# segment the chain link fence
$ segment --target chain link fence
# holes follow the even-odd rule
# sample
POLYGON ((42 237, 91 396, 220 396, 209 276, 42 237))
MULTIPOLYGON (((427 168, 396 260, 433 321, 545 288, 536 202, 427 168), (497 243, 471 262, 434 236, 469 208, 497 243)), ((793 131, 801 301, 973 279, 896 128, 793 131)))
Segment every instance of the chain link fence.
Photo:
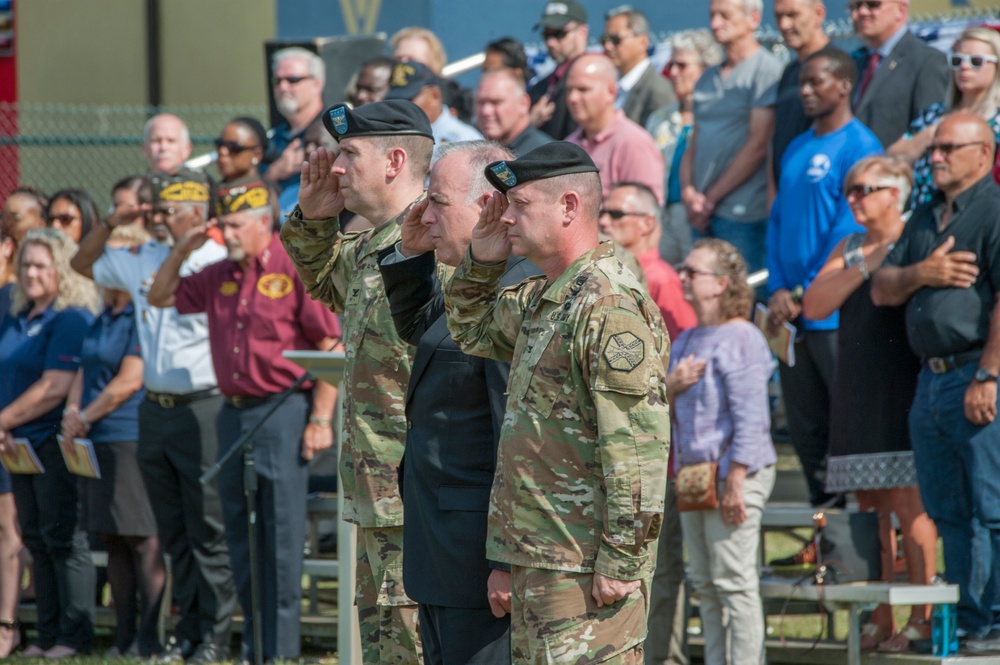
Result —
POLYGON ((194 146, 192 157, 213 151, 212 140, 218 136, 226 122, 237 116, 255 116, 267 125, 268 110, 266 105, 198 105, 153 107, 142 105, 101 105, 21 104, 0 103, 0 203, 18 186, 29 185, 49 194, 65 187, 78 187, 88 192, 103 211, 110 205, 110 188, 120 178, 149 170, 141 150, 144 124, 156 113, 169 112, 180 116, 188 126, 194 146))

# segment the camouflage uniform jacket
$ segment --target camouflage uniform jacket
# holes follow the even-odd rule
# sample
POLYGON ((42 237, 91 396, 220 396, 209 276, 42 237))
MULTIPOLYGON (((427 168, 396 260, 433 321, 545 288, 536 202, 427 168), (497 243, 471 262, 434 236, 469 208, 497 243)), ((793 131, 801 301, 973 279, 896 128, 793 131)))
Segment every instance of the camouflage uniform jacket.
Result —
POLYGON ((340 233, 338 219, 304 220, 297 206, 281 230, 281 239, 310 295, 334 311, 345 313, 342 338, 346 348, 344 411, 344 440, 341 445, 340 478, 345 520, 366 527, 398 526, 403 523, 402 501, 398 491, 398 470, 406 439, 405 396, 411 368, 412 354, 395 330, 377 263, 377 252, 400 241, 400 219, 405 212, 375 228, 347 235, 340 233))
POLYGON ((508 386, 507 410, 502 428, 489 515, 488 558, 516 565, 573 572, 596 572, 618 579, 638 579, 651 574, 656 559, 650 552, 659 532, 667 473, 670 422, 664 380, 670 345, 658 308, 616 256, 608 242, 579 258, 551 284, 541 276, 500 291, 497 281, 506 264, 490 266, 475 263, 468 252, 445 293, 449 327, 456 342, 466 353, 512 362, 508 386))

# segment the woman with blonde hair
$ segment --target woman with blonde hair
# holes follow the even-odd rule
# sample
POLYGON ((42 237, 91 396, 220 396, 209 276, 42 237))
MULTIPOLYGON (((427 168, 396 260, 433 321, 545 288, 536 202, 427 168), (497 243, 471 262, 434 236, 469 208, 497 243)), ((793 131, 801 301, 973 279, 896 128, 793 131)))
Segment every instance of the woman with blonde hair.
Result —
MULTIPOLYGON (((803 311, 809 318, 824 318, 840 309, 838 356, 831 399, 829 456, 826 480, 826 492, 855 492, 861 509, 878 511, 883 581, 893 581, 896 541, 891 514, 898 516, 910 583, 928 585, 936 569, 937 530, 921 504, 907 418, 915 393, 920 362, 908 347, 904 307, 877 307, 871 301, 869 276, 880 267, 904 228, 902 214, 913 182, 908 165, 894 158, 878 156, 861 160, 849 171, 843 189, 856 220, 866 231, 848 236, 837 245, 803 296, 803 311)), ((862 632, 862 647, 890 651, 905 651, 913 641, 930 638, 930 605, 913 605, 906 625, 897 633, 891 606, 881 604, 871 615, 862 632)))
POLYGON ((972 27, 964 30, 953 45, 947 59, 952 75, 944 102, 931 105, 912 122, 907 133, 887 149, 887 154, 900 158, 913 166, 914 185, 910 199, 910 207, 929 201, 937 189, 933 182, 929 150, 937 125, 945 115, 959 111, 971 112, 983 117, 993 129, 1000 144, 1000 33, 985 27, 972 27))
POLYGON ((708 665, 762 663, 764 651, 764 617, 759 591, 759 565, 757 560, 762 512, 774 486, 776 454, 770 435, 768 380, 772 372, 771 354, 763 335, 748 319, 754 295, 747 281, 747 264, 733 245, 720 239, 702 239, 696 242, 679 271, 685 299, 693 305, 699 325, 681 333, 673 344, 666 386, 674 417, 672 438, 679 475, 687 466, 716 461, 718 508, 685 511, 681 505, 681 522, 693 589, 699 600, 705 645, 704 662, 708 665))
POLYGON ((68 472, 56 439, 66 398, 80 363, 81 346, 85 334, 99 308, 100 298, 94 284, 69 268, 70 260, 78 248, 74 242, 56 229, 38 229, 27 232, 17 252, 18 279, 13 294, 10 313, 0 323, 0 448, 3 452, 14 452, 15 440, 24 440, 33 449, 46 473, 34 475, 17 474, 11 477, 23 541, 32 555, 38 615, 36 642, 23 652, 26 657, 65 658, 89 652, 93 639, 94 597, 95 576, 86 537, 78 523, 77 477, 68 472))

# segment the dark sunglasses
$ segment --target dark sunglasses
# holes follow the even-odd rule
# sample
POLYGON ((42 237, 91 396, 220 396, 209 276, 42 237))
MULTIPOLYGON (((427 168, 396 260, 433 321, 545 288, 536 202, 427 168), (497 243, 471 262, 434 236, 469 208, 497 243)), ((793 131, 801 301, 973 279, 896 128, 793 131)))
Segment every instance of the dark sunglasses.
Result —
POLYGON ((848 12, 854 12, 858 11, 863 7, 867 9, 871 12, 874 12, 881 8, 884 3, 885 5, 885 0, 858 0, 853 2, 849 2, 846 7, 848 12))
POLYGON ((983 142, 979 141, 974 142, 958 143, 951 143, 931 144, 927 150, 927 154, 932 154, 935 152, 939 152, 946 157, 958 150, 965 147, 983 145, 983 142))
POLYGON ((542 32, 543 41, 550 39, 562 40, 565 36, 576 29, 579 25, 571 25, 560 29, 547 29, 542 32))
POLYGON ((231 155, 238 155, 245 151, 257 148, 259 146, 246 146, 233 141, 225 141, 221 139, 215 139, 213 142, 218 152, 224 151, 231 155))
POLYGON ((616 209, 600 209, 600 216, 608 215, 613 221, 618 221, 628 215, 643 216, 649 216, 645 213, 632 211, 628 211, 616 209))
POLYGON ((864 198, 876 192, 894 188, 891 186, 862 184, 858 184, 846 189, 846 197, 855 199, 864 198))
POLYGON ((998 59, 996 56, 976 54, 950 53, 948 60, 949 67, 953 70, 960 70, 964 64, 969 66, 970 69, 977 71, 988 63, 998 64, 998 59))
POLYGON ((619 46, 621 42, 636 35, 602 34, 600 38, 600 43, 603 45, 610 44, 615 47, 619 46))
POLYGON ((272 77, 272 83, 273 87, 278 87, 282 82, 286 82, 291 85, 295 85, 305 80, 315 78, 309 74, 305 76, 272 77))

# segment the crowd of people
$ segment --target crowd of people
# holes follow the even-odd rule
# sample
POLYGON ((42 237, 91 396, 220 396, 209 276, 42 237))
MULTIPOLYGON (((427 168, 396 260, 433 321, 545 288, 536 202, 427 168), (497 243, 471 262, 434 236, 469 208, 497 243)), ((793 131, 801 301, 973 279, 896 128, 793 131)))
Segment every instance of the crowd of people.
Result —
MULTIPOLYGON (((777 478, 768 387, 777 366, 791 441, 801 463, 811 506, 841 508, 853 492, 861 510, 877 512, 882 578, 892 582, 901 558, 912 583, 929 584, 937 569, 937 537, 943 537, 945 579, 959 586, 958 632, 969 653, 1000 651, 1000 518, 993 520, 1000 459, 996 453, 1000 326, 992 317, 1000 284, 1000 192, 994 180, 1000 113, 1000 35, 989 28, 969 27, 943 55, 908 32, 906 0, 850 0, 849 11, 862 48, 850 55, 828 43, 823 0, 774 0, 774 19, 794 59, 784 65, 755 39, 764 10, 760 0, 711 0, 706 29, 677 33, 662 72, 649 61, 651 25, 641 10, 626 5, 606 12, 598 49, 590 49, 589 16, 578 1, 545 2, 536 27, 556 67, 533 83, 522 43, 509 36, 486 44, 482 75, 472 92, 443 77, 446 54, 434 32, 414 26, 392 36, 389 55, 363 62, 340 100, 324 100, 325 65, 318 55, 296 46, 273 54, 271 86, 282 122, 269 131, 253 117, 231 119, 215 139, 217 178, 184 166, 193 149, 183 118, 161 113, 146 123, 142 145, 150 170, 116 182, 107 214, 80 188, 45 194, 25 185, 6 197, 0 234, 0 452, 13 455, 26 442, 45 473, 0 473, 0 653, 60 659, 92 651, 96 584, 91 548, 104 548, 117 626, 109 656, 155 657, 159 663, 229 660, 233 612, 238 602, 246 619, 238 659, 253 662, 256 628, 265 660, 298 658, 308 462, 336 443, 344 520, 357 525, 356 602, 364 663, 687 662, 688 591, 698 597, 707 664, 766 662, 757 552, 762 515, 777 478), (280 353, 292 349, 345 352, 343 439, 335 442, 331 422, 338 389, 308 377, 280 353), (253 436, 256 507, 246 505, 247 472, 234 460, 209 484, 198 479, 267 415, 253 436), (31 554, 31 589, 39 610, 33 642, 24 646, 18 620, 22 548, 31 554), (92 441, 100 478, 84 478, 68 471, 79 438, 92 441), (785 323, 794 327, 794 362, 775 358, 766 341, 785 323), (166 645, 156 634, 163 602, 177 605, 177 621, 166 645), (260 627, 251 613, 253 556, 260 565, 260 627), (755 300, 769 312, 763 330, 749 321, 755 300), (166 553, 174 575, 173 598, 164 598, 166 553), (767 282, 753 290, 747 277, 765 268, 767 282)), ((892 651, 928 648, 931 608, 918 604, 903 627, 883 605, 863 625, 862 648, 892 651)), ((816 564, 814 541, 774 568, 816 564)))

